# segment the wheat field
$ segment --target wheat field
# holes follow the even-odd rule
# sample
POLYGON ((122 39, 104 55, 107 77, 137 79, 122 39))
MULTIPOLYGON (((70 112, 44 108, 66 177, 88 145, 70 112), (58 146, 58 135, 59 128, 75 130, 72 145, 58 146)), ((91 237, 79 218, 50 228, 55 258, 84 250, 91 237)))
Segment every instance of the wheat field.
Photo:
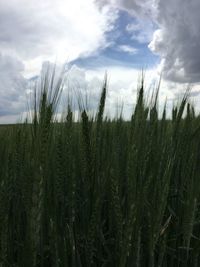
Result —
POLYGON ((45 78, 39 92, 35 91, 31 122, 0 127, 0 266, 4 267, 91 267, 96 266, 123 267, 200 266, 200 119, 188 100, 188 92, 184 95, 180 104, 173 107, 171 120, 166 117, 166 107, 163 108, 162 117, 158 116, 158 89, 154 93, 150 103, 146 104, 143 80, 141 81, 138 92, 137 102, 130 121, 124 121, 122 116, 111 119, 104 116, 107 87, 106 78, 104 83, 96 114, 92 117, 86 109, 80 107, 80 120, 74 120, 74 113, 70 105, 66 106, 66 114, 63 114, 61 122, 56 122, 55 115, 61 94, 62 84, 60 80, 56 84, 45 78))

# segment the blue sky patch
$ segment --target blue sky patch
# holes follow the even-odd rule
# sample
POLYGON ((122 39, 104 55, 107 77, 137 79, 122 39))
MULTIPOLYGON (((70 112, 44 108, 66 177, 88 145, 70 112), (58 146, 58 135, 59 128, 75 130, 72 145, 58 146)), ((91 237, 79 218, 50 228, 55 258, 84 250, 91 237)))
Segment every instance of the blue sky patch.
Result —
POLYGON ((138 38, 133 38, 133 34, 129 31, 127 31, 127 25, 137 24, 137 20, 124 11, 119 11, 119 15, 115 23, 113 30, 107 33, 106 36, 107 41, 110 45, 107 47, 98 51, 95 55, 87 57, 80 57, 72 62, 70 64, 75 64, 80 67, 87 68, 93 68, 106 67, 114 65, 117 65, 126 67, 130 67, 138 69, 147 68, 151 67, 155 65, 160 61, 159 57, 155 55, 149 50, 148 46, 149 42, 141 42, 136 39, 138 38))

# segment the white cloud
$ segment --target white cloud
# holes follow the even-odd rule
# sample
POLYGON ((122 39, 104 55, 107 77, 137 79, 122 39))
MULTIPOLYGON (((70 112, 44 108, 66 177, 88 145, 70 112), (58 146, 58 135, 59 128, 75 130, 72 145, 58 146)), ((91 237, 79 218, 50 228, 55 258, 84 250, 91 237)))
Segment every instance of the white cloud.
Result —
POLYGON ((141 43, 149 43, 152 39, 155 30, 155 26, 153 22, 149 19, 138 19, 137 17, 137 22, 135 23, 129 23, 126 28, 126 31, 132 35, 131 39, 136 40, 141 43))
MULTIPOLYGON (((105 75, 105 68, 87 69, 81 68, 74 65, 69 69, 66 75, 65 84, 65 89, 63 93, 61 104, 62 104, 61 110, 66 107, 67 99, 68 95, 72 99, 73 105, 75 110, 80 110, 77 104, 77 100, 81 98, 85 104, 87 98, 87 108, 93 113, 97 109, 101 92, 102 87, 105 75)), ((139 70, 126 67, 113 66, 109 66, 106 71, 108 76, 108 88, 106 102, 106 108, 105 113, 111 115, 111 116, 115 115, 117 105, 121 105, 123 102, 124 112, 124 118, 129 119, 134 106, 136 99, 138 84, 138 77, 141 75, 139 70)), ((155 69, 148 69, 145 73, 145 81, 146 89, 152 88, 155 83, 159 78, 159 76, 155 69)), ((166 100, 162 98, 162 103, 166 100)))
POLYGON ((119 51, 127 53, 133 55, 138 53, 138 49, 135 48, 129 45, 120 45, 117 47, 117 51, 118 49, 119 51))
POLYGON ((78 0, 69 1, 61 0, 56 1, 52 0, 37 1, 37 3, 33 0, 19 0, 11 0, 7 1, 0 1, 0 49, 1 53, 12 53, 20 57, 31 70, 31 64, 34 64, 33 68, 38 67, 41 62, 45 60, 69 61, 75 59, 81 55, 83 56, 94 52, 98 49, 103 47, 106 43, 105 36, 105 32, 112 28, 112 22, 116 19, 116 14, 111 8, 105 7, 100 11, 93 0, 86 0, 82 1, 78 0))
MULTIPOLYGON (((99 99, 105 74, 105 68, 99 68, 91 70, 78 67, 74 64, 66 74, 65 84, 65 88, 62 96, 60 112, 65 108, 66 110, 67 98, 68 96, 72 97, 74 109, 78 112, 77 97, 82 97, 84 104, 87 97, 87 108, 93 113, 98 106, 99 99)), ((125 119, 129 119, 135 105, 138 85, 138 77, 141 75, 139 70, 126 67, 111 66, 107 67, 108 81, 108 87, 105 113, 114 116, 116 113, 117 106, 121 107, 123 103, 123 112, 125 119)), ((14 87, 15 82, 11 83, 12 87, 8 84, 4 85, 14 89, 8 91, 8 96, 6 92, 0 88, 1 103, 0 116, 0 123, 16 122, 20 119, 22 111, 26 110, 26 104, 27 98, 25 89, 22 90, 23 86, 26 82, 19 72, 22 69, 15 67, 19 65, 12 61, 11 68, 13 74, 10 82, 17 76, 19 87, 14 87)), ((159 97, 159 103, 162 108, 167 98, 168 102, 168 106, 171 107, 173 102, 180 94, 180 93, 185 91, 185 87, 180 84, 164 81, 162 81, 159 97)), ((159 79, 159 74, 155 68, 147 69, 145 73, 145 86, 147 95, 148 90, 152 91, 159 79)), ((198 85, 194 89, 194 94, 198 94, 198 85)), ((3 71, 1 72, 2 67, 0 65, 0 78, 4 75, 3 71)), ((41 73, 45 70, 46 62, 43 66, 41 73)), ((4 58, 4 62, 10 62, 9 59, 4 58)), ((57 66, 60 73, 61 67, 57 66)))
MULTIPOLYGON (((118 7, 124 10, 134 17, 134 22, 127 25, 126 30, 132 34, 132 38, 142 42, 150 42, 149 48, 161 57, 161 62, 158 70, 163 72, 163 77, 171 82, 163 81, 161 89, 161 102, 165 101, 166 96, 170 101, 177 97, 178 93, 184 91, 185 87, 175 83, 199 82, 200 58, 198 57, 200 41, 200 19, 199 14, 200 4, 199 0, 175 0, 97 0, 75 0, 71 1, 61 0, 46 0, 37 2, 29 0, 27 6, 27 0, 0 1, 0 77, 1 81, 0 88, 0 122, 9 115, 10 119, 24 110, 26 103, 26 78, 39 73, 43 61, 48 60, 62 62, 68 61, 96 53, 102 48, 108 45, 105 34, 112 28, 118 13, 118 7), (158 29, 154 32, 155 23, 158 25, 158 29)), ((116 66, 111 66, 107 68, 109 76, 109 89, 107 103, 108 110, 113 110, 115 103, 123 101, 128 108, 132 107, 132 100, 135 95, 133 88, 137 88, 138 70, 116 66)), ((73 66, 69 73, 68 87, 79 88, 83 94, 90 91, 91 106, 95 106, 98 100, 105 69, 86 70, 73 66)), ((137 53, 134 47, 125 44, 117 47, 122 51, 129 53, 137 53)), ((146 77, 150 84, 158 77, 154 70, 150 70, 146 77)), ((198 83, 193 95, 198 95, 199 85, 198 83)))
POLYGON ((162 68, 164 78, 171 81, 185 83, 191 82, 192 83, 200 82, 200 59, 198 55, 199 53, 200 39, 200 15, 199 17, 200 4, 200 0, 190 0, 192 1, 184 0, 143 0, 145 1, 137 0, 105 0, 103 1, 99 0, 99 2, 109 5, 113 5, 117 7, 125 10, 135 18, 137 23, 127 25, 127 29, 132 35, 133 39, 136 39, 141 42, 150 42, 149 48, 155 53, 161 57, 161 61, 160 68, 162 68), (157 25, 157 29, 155 32, 155 25, 157 25))
MULTIPOLYGON (((138 83, 139 78, 141 73, 137 69, 133 69, 128 67, 111 66, 107 68, 108 80, 108 89, 106 103, 106 112, 112 116, 115 115, 117 104, 121 105, 123 102, 124 117, 130 120, 130 116, 136 102, 138 83)), ((105 68, 98 68, 94 70, 79 68, 74 65, 71 69, 68 76, 69 87, 79 91, 84 96, 88 94, 89 98, 89 107, 94 110, 97 107, 101 90, 102 83, 105 75, 105 68)), ((183 96, 187 89, 188 85, 165 80, 162 80, 159 92, 159 104, 160 112, 162 112, 165 103, 167 100, 167 115, 170 116, 173 103, 177 103, 183 96)), ((150 96, 154 89, 156 89, 160 78, 160 75, 155 65, 155 68, 147 69, 145 72, 145 91, 147 96, 150 96)), ((195 105, 199 111, 198 106, 200 102, 200 83, 196 83, 192 88, 190 99, 195 105)))
POLYGON ((82 1, 78 0, 69 1, 63 0, 45 0, 36 2, 33 0, 9 0, 7 1, 0 1, 0 76, 1 80, 0 89, 0 110, 1 122, 5 120, 5 116, 9 116, 8 121, 14 119, 15 115, 26 109, 26 96, 25 91, 26 83, 26 79, 38 74, 44 61, 49 60, 58 64, 76 59, 80 56, 84 57, 97 51, 107 45, 106 34, 112 27, 118 13, 110 7, 104 7, 100 10, 93 0, 86 0, 82 1))
MULTIPOLYGON (((109 114, 114 115, 117 104, 123 104, 124 116, 126 119, 130 118, 131 113, 134 107, 136 100, 137 91, 138 85, 138 79, 141 73, 136 69, 131 68, 127 67, 111 66, 107 67, 108 79, 108 91, 106 105, 106 110, 109 114)), ((159 78, 159 74, 158 74, 156 69, 152 68, 145 71, 145 88, 151 90, 159 78)), ((86 74, 86 80, 90 81, 94 76, 102 82, 105 72, 105 68, 98 68, 95 70, 85 70, 86 74)), ((162 105, 165 100, 161 99, 162 105)))

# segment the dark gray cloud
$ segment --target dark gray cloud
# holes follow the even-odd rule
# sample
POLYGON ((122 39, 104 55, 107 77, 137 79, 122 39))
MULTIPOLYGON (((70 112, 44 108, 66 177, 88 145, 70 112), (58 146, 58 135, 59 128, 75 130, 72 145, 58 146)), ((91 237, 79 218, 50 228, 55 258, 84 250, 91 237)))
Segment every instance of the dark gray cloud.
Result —
POLYGON ((27 81, 26 80, 22 75, 21 73, 24 69, 23 63, 19 60, 16 58, 9 56, 7 56, 0 54, 0 116, 18 114, 21 112, 25 110, 26 88, 27 81))
POLYGON ((163 72, 163 77, 169 80, 177 82, 200 82, 200 57, 198 56, 200 44, 200 15, 199 17, 200 4, 200 0, 175 0, 177 1, 171 0, 166 1, 164 0, 156 0, 156 22, 158 23, 159 29, 154 33, 154 37, 149 46, 154 52, 161 56, 161 64, 163 72))
POLYGON ((139 16, 150 16, 148 15, 152 13, 153 3, 152 5, 152 0, 142 0, 144 1, 138 0, 95 0, 97 4, 101 7, 102 7, 106 5, 110 5, 118 8, 123 9, 130 13, 135 15, 136 17, 139 16))

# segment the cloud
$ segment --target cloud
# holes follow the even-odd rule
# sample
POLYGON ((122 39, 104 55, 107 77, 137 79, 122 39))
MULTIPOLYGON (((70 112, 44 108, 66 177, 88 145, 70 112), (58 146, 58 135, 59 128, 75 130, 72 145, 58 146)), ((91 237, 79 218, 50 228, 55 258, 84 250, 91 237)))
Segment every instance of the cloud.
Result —
POLYGON ((69 61, 75 59, 81 55, 87 55, 92 53, 101 48, 106 44, 105 33, 112 28, 112 24, 116 17, 115 11, 111 10, 111 8, 105 7, 100 11, 95 4, 93 0, 86 0, 82 1, 76 0, 71 1, 59 0, 56 1, 52 0, 38 1, 37 3, 33 0, 29 0, 27 5, 27 0, 10 0, 8 1, 0 1, 0 49, 1 53, 11 53, 19 57, 26 62, 27 66, 29 61, 38 65, 44 60, 52 60, 69 61))
POLYGON ((162 59, 161 64, 164 76, 167 79, 178 82, 200 82, 200 59, 198 55, 199 54, 200 36, 200 15, 199 17, 200 4, 200 0, 193 0, 189 1, 185 0, 177 0, 175 1, 171 0, 167 1, 161 0, 157 2, 157 14, 156 18, 159 28, 155 33, 152 41, 149 46, 151 50, 159 55, 162 59))
MULTIPOLYGON (((127 119, 130 119, 131 112, 133 111, 134 105, 136 101, 137 92, 138 84, 138 79, 140 75, 140 70, 128 67, 112 66, 107 66, 108 80, 108 91, 106 105, 106 112, 113 116, 115 113, 117 104, 123 104, 124 117, 127 119)), ((145 71, 145 86, 146 90, 152 90, 159 78, 159 75, 154 67, 145 71)), ((91 80, 94 76, 101 81, 104 77, 105 69, 101 67, 94 70, 86 70, 86 80, 91 80)), ((163 104, 165 100, 162 96, 161 103, 163 104)), ((166 87, 162 89, 166 92, 166 87)))
POLYGON ((13 115, 18 114, 23 111, 24 111, 26 104, 26 84, 27 84, 26 80, 21 74, 22 70, 23 72, 24 67, 23 63, 16 58, 8 56, 0 55, 0 109, 0 117, 7 115, 13 115))
POLYGON ((149 15, 154 7, 152 0, 142 0, 144 1, 138 0, 96 0, 97 4, 102 7, 106 5, 109 5, 114 6, 118 8, 123 9, 137 17, 137 15, 141 16, 145 16, 149 15))
MULTIPOLYGON (((133 109, 134 102, 136 97, 137 81, 138 75, 138 71, 133 69, 116 67, 108 67, 107 71, 108 75, 108 88, 106 101, 105 114, 109 114, 110 116, 114 116, 116 112, 117 105, 121 106, 124 102, 124 115, 126 119, 130 117, 131 112, 133 109)), ((105 68, 100 68, 93 70, 86 69, 77 67, 76 65, 73 65, 67 74, 66 85, 63 99, 66 99, 66 95, 70 95, 73 99, 77 100, 77 96, 81 96, 85 104, 87 98, 87 106, 89 110, 93 113, 98 107, 100 96, 105 75, 105 68)), ((77 102, 74 104, 75 110, 78 110, 77 102)), ((65 100, 64 104, 67 102, 65 100)))
POLYGON ((150 42, 149 47, 151 51, 160 56, 161 59, 160 68, 163 74, 163 78, 170 81, 184 83, 195 83, 200 81, 200 57, 198 56, 200 43, 200 15, 199 17, 200 4, 200 0, 190 0, 192 1, 184 0, 143 0, 145 1, 137 0, 105 0, 100 3, 114 6, 127 11, 136 19, 136 22, 127 24, 127 31, 132 34, 132 38, 137 40, 140 42, 150 42))
MULTIPOLYGON (((0 56, 0 77, 2 81, 2 85, 0 88, 0 123, 13 123, 19 120, 22 114, 27 111, 26 103, 30 98, 31 90, 26 90, 27 86, 27 81, 20 73, 24 68, 23 64, 16 59, 5 56, 0 56), (4 86, 9 89, 4 91, 4 86)), ((98 105, 105 73, 105 69, 103 67, 90 70, 82 68, 72 64, 65 75, 65 84, 60 107, 58 111, 60 113, 66 109, 68 95, 72 99, 73 107, 76 113, 79 109, 77 99, 80 95, 85 105, 87 100, 87 107, 93 114, 98 106, 98 105)), ((123 106, 123 114, 125 119, 130 119, 131 111, 132 113, 136 100, 138 83, 138 79, 140 72, 136 69, 127 67, 111 66, 107 66, 108 80, 108 89, 107 94, 105 114, 112 116, 116 115, 117 107, 123 106)), ((163 106, 167 97, 168 101, 172 103, 175 94, 180 91, 180 87, 173 83, 170 88, 168 83, 163 81, 160 92, 159 104, 163 106)), ((151 92, 159 78, 159 76, 155 68, 147 69, 145 73, 145 88, 151 92)), ((40 74, 44 73, 47 68, 47 62, 45 62, 42 67, 40 74)), ((57 70, 58 74, 62 70, 62 66, 57 66, 57 70)), ((50 69, 54 67, 54 64, 50 64, 50 69)), ((23 115, 24 119, 27 115, 23 115)))
POLYGON ((117 48, 117 50, 123 52, 133 55, 138 53, 138 49, 135 48, 129 45, 119 45, 117 48))
POLYGON ((126 27, 126 31, 133 36, 130 38, 133 40, 136 40, 141 43, 148 43, 152 40, 153 34, 155 30, 155 24, 149 19, 137 19, 137 22, 135 23, 129 23, 126 27))
MULTIPOLYGON (((67 98, 70 97, 72 101, 75 112, 79 110, 79 106, 77 100, 81 99, 83 103, 93 114, 98 107, 100 96, 105 75, 105 68, 101 67, 94 69, 81 68, 76 65, 71 65, 66 74, 64 90, 62 95, 62 99, 61 104, 59 111, 60 113, 64 108, 66 109, 67 98)), ((116 112, 116 106, 124 104, 124 115, 126 119, 130 118, 131 113, 133 109, 136 99, 138 84, 138 78, 141 72, 136 69, 127 67, 111 66, 107 66, 108 84, 108 88, 106 102, 106 108, 105 113, 114 116, 116 112)), ((148 69, 145 73, 145 78, 146 88, 152 87, 159 77, 155 69, 148 69)), ((43 66, 43 70, 46 68, 43 66)))
POLYGON ((138 0, 96 0, 97 4, 102 7, 103 6, 109 6, 126 11, 129 15, 133 16, 135 22, 133 23, 129 23, 126 28, 127 32, 132 34, 132 39, 137 41, 141 43, 146 43, 151 41, 155 28, 155 24, 153 19, 155 12, 155 7, 154 0, 142 0, 144 1, 138 0))
MULTIPOLYGON (((136 69, 127 67, 111 66, 107 66, 108 82, 108 89, 107 93, 105 114, 109 114, 111 116, 115 116, 117 110, 117 106, 120 108, 123 104, 123 114, 125 119, 130 119, 130 117, 135 105, 137 96, 138 80, 141 72, 136 69)), ((67 75, 66 86, 63 99, 71 92, 71 96, 73 96, 76 100, 77 94, 81 93, 83 99, 88 99, 88 108, 93 112, 97 108, 100 95, 105 74, 105 69, 102 67, 94 69, 85 69, 73 65, 67 75)), ((178 103, 186 91, 188 85, 165 80, 162 80, 159 92, 159 109, 161 114, 166 101, 167 101, 167 116, 171 117, 171 109, 174 104, 178 103)), ((155 65, 155 68, 147 69, 145 72, 145 92, 148 97, 149 95, 149 102, 151 94, 157 85, 160 77, 155 65)), ((198 111, 199 101, 199 89, 200 83, 193 86, 190 96, 190 100, 194 103, 198 111)), ((78 110, 77 104, 74 109, 78 110)), ((65 100, 64 104, 66 104, 65 100)))
POLYGON ((100 10, 93 0, 83 0, 85 1, 75 0, 71 1, 61 0, 56 1, 52 0, 37 1, 37 3, 33 0, 16 0, 9 0, 7 1, 0 1, 0 77, 1 81, 0 88, 0 123, 5 122, 7 117, 10 122, 23 111, 26 110, 26 100, 27 79, 38 74, 44 61, 49 61, 60 63, 68 62, 79 57, 85 57, 97 52, 107 46, 106 33, 110 31, 117 16, 117 12, 110 7, 104 7, 100 10))
MULTIPOLYGON (((0 76, 1 80, 0 89, 0 116, 4 119, 7 114, 12 118, 26 108, 26 98, 27 78, 39 73, 42 63, 47 60, 61 62, 69 61, 94 55, 110 44, 108 43, 109 33, 113 28, 120 9, 129 13, 133 18, 133 23, 129 20, 126 29, 133 39, 143 43, 148 43, 152 52, 160 56, 161 60, 158 71, 163 72, 164 84, 161 94, 162 101, 164 101, 166 94, 171 100, 184 90, 182 86, 178 86, 174 82, 187 83, 200 82, 200 58, 198 57, 200 40, 200 19, 199 14, 200 4, 199 0, 167 0, 83 0, 75 0, 71 1, 61 0, 46 0, 37 2, 30 0, 27 6, 27 0, 0 1, 0 76)), ((127 111, 132 105, 132 101, 137 85, 138 70, 119 66, 119 62, 113 61, 109 65, 117 64, 114 66, 106 66, 110 77, 107 104, 108 109, 113 110, 115 103, 122 101, 127 105, 127 111)), ((66 86, 80 90, 84 96, 90 91, 91 107, 95 107, 98 101, 105 70, 94 66, 95 70, 81 69, 74 65, 70 70, 66 86)), ((129 44, 123 43, 122 45, 114 44, 115 48, 126 53, 132 54, 137 52, 134 47, 129 44)), ((196 87, 194 95, 198 95, 198 87, 196 87)), ((102 56, 99 60, 105 64, 102 56)), ((150 83, 155 79, 150 76, 150 83)))

